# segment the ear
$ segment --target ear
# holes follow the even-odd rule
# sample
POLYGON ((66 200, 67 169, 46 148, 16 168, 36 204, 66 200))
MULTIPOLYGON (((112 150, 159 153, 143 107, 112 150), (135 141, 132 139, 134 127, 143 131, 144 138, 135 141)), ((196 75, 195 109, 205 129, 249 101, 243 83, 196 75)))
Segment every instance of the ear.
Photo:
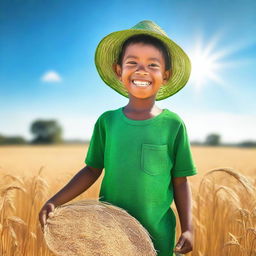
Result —
POLYGON ((163 85, 165 85, 168 81, 172 75, 172 70, 166 70, 163 75, 163 85))
POLYGON ((121 81, 122 68, 121 67, 119 64, 114 64, 113 67, 115 73, 120 81, 121 81))

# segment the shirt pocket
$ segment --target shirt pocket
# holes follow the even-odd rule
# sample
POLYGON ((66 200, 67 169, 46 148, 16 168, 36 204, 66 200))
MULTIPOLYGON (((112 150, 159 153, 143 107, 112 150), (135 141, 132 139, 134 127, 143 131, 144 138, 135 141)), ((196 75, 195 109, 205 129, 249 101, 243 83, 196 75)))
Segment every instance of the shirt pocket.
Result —
POLYGON ((142 144, 142 145, 141 166, 143 171, 151 175, 158 175, 163 174, 170 173, 171 167, 171 161, 168 152, 168 146, 166 145, 145 144, 142 144))

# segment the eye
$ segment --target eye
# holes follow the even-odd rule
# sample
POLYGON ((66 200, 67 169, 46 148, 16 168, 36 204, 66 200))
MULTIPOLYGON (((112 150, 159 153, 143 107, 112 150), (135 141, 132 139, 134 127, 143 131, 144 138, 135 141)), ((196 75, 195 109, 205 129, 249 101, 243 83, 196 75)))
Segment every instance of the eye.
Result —
POLYGON ((137 63, 134 61, 129 61, 125 63, 128 64, 135 65, 137 63))
POLYGON ((154 67, 158 67, 160 66, 154 63, 152 63, 148 66, 154 67))

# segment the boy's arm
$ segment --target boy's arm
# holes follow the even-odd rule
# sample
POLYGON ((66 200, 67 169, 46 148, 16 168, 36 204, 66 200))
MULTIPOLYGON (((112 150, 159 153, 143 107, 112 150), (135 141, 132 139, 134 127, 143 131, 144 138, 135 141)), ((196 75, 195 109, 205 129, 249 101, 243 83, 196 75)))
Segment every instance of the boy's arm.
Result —
POLYGON ((179 216, 181 227, 182 232, 184 232, 188 230, 192 231, 192 213, 191 192, 189 183, 187 179, 187 177, 173 177, 172 181, 173 183, 174 199, 175 203, 179 216))
POLYGON ((69 183, 65 186, 50 199, 48 200, 42 208, 39 214, 39 220, 41 224, 42 228, 45 225, 47 217, 48 217, 49 213, 53 211, 55 207, 63 204, 71 200, 89 188, 98 178, 101 175, 103 168, 95 168, 88 166, 86 166, 80 170, 69 182, 69 183))
POLYGON ((174 178, 173 176, 173 183, 174 199, 175 203, 179 216, 181 227, 181 233, 182 233, 175 248, 175 251, 179 253, 183 253, 184 254, 189 252, 192 251, 193 247, 193 236, 192 213, 192 199, 190 187, 187 177, 178 177, 174 178))

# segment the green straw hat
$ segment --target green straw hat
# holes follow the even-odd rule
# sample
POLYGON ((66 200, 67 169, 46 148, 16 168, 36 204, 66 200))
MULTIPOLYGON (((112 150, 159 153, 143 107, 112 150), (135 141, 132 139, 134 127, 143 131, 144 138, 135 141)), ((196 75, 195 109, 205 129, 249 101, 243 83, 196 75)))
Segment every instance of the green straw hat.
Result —
POLYGON ((190 75, 191 67, 190 61, 186 53, 175 43, 170 39, 163 29, 151 21, 146 20, 140 22, 130 29, 114 32, 108 35, 102 39, 97 47, 95 55, 95 64, 99 74, 105 83, 123 96, 128 97, 128 92, 124 85, 120 81, 114 71, 113 65, 117 63, 118 57, 121 51, 123 43, 130 37, 134 35, 143 34, 152 36, 162 41, 166 47, 171 57, 171 65, 172 75, 166 84, 160 88, 156 96, 156 100, 162 100, 169 97, 177 92, 184 87, 188 80, 190 75))

